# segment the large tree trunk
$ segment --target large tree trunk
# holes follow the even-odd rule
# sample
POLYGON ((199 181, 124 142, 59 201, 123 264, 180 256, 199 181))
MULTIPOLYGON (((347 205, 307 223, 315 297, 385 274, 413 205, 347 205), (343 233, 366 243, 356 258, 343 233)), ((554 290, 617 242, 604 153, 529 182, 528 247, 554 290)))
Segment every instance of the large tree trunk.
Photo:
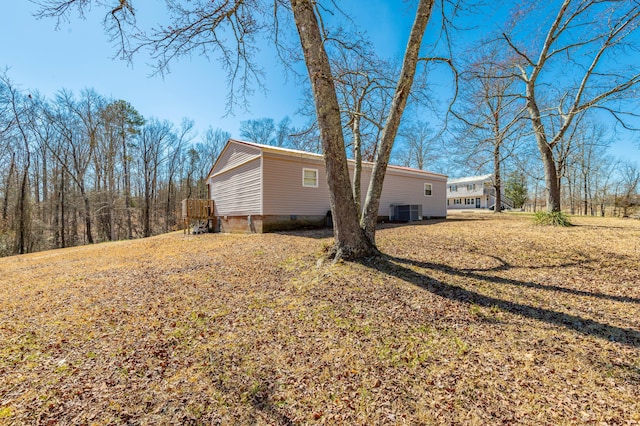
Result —
POLYGON ((546 197, 547 207, 547 212, 561 212, 560 186, 552 150, 546 143, 542 146, 539 142, 538 146, 542 155, 543 165, 545 172, 546 197))
POLYGON ((355 163, 354 167, 353 186, 353 193, 354 199, 358 213, 358 219, 359 221, 362 210, 361 201, 361 185, 362 163, 362 149, 361 144, 360 121, 360 116, 356 114, 353 119, 352 125, 354 138, 354 159, 355 163))
POLYGON ((92 226, 91 219, 90 202, 89 197, 85 189, 83 184, 80 188, 81 194, 83 200, 84 206, 84 214, 85 228, 87 240, 88 244, 93 244, 94 242, 92 234, 92 226))
POLYGON ((413 83, 423 36, 433 8, 433 0, 420 0, 409 38, 401 71, 388 117, 381 135, 380 146, 377 150, 366 199, 363 218, 361 224, 368 239, 375 245, 375 233, 381 193, 388 163, 395 138, 413 83))
POLYGON ((324 158, 329 189, 335 241, 334 254, 336 258, 352 259, 373 254, 377 252, 372 240, 368 238, 360 227, 349 175, 339 108, 331 69, 311 0, 290 0, 296 25, 298 30, 315 101, 316 112, 324 158))
POLYGON ((548 143, 544 126, 541 117, 539 109, 535 100, 535 90, 534 83, 529 81, 526 88, 527 108, 529 112, 538 148, 541 154, 545 173, 546 196, 547 208, 548 212, 561 212, 560 188, 556 166, 556 163, 553 156, 553 149, 548 143))
POLYGON ((494 182, 495 198, 494 213, 501 213, 502 211, 501 207, 502 203, 501 189, 502 185, 501 178, 501 164, 500 151, 501 141, 496 141, 493 152, 494 174, 494 182))
POLYGON ((588 177, 585 173, 584 180, 584 215, 586 216, 588 213, 588 177))

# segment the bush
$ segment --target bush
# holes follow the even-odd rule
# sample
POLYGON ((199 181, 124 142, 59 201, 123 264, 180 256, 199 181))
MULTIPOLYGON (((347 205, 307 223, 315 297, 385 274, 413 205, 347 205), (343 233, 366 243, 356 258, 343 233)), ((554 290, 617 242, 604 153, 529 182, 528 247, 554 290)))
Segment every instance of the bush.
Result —
POLYGON ((561 212, 547 212, 541 211, 535 213, 535 223, 539 225, 558 226, 567 227, 572 225, 569 220, 568 216, 567 216, 561 212))

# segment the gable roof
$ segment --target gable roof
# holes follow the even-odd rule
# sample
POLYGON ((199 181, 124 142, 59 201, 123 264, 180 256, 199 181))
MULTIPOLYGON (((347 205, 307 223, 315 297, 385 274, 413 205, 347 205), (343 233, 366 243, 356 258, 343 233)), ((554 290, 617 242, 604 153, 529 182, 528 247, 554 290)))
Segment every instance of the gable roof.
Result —
MULTIPOLYGON (((225 146, 211 168, 207 176, 209 178, 223 154, 232 143, 241 144, 261 150, 263 152, 268 152, 285 155, 292 157, 313 159, 315 160, 322 159, 324 155, 305 151, 267 145, 239 140, 233 138, 228 140, 225 146)), ((406 172, 424 175, 428 175, 432 177, 447 179, 446 175, 423 170, 400 166, 392 165, 388 165, 386 170, 396 170, 402 172, 406 172)), ((367 162, 363 161, 363 165, 373 166, 373 162, 367 162)), ((352 163, 355 161, 348 158, 348 163, 352 163)))
POLYGON ((493 177, 493 175, 491 174, 487 174, 483 175, 466 177, 459 178, 449 179, 447 183, 450 184, 458 184, 476 182, 482 181, 480 182, 491 181, 493 177))

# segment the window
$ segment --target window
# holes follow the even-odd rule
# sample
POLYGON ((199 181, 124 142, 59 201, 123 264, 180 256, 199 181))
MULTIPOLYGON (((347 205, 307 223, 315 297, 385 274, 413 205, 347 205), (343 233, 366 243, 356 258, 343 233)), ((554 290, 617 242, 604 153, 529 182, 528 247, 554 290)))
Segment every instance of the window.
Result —
POLYGON ((475 203, 475 199, 473 198, 466 198, 465 201, 465 205, 474 205, 475 203))
POLYGON ((476 189, 476 185, 474 184, 467 184, 467 189, 468 191, 472 191, 476 189))
POLYGON ((462 204, 462 199, 458 198, 457 198, 455 199, 454 200, 454 205, 458 205, 462 204))
POLYGON ((449 186, 450 193, 451 192, 457 192, 457 185, 453 185, 449 186))
POLYGON ((311 169, 303 168, 303 187, 313 187, 317 188, 318 186, 318 170, 316 169, 311 169))
POLYGON ((424 183, 424 195, 427 196, 431 196, 432 194, 432 184, 428 183, 424 183))

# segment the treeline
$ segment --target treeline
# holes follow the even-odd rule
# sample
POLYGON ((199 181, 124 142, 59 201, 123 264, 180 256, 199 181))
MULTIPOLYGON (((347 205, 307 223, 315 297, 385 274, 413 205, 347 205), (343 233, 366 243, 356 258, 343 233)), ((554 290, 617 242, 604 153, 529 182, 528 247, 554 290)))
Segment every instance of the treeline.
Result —
POLYGON ((185 119, 179 125, 154 118, 145 118, 128 101, 108 99, 90 88, 77 94, 62 90, 52 100, 21 90, 4 74, 0 74, 0 256, 106 241, 144 237, 176 229, 179 225, 179 208, 181 199, 206 197, 206 175, 230 134, 210 127, 204 135, 196 135, 192 121, 185 119))

